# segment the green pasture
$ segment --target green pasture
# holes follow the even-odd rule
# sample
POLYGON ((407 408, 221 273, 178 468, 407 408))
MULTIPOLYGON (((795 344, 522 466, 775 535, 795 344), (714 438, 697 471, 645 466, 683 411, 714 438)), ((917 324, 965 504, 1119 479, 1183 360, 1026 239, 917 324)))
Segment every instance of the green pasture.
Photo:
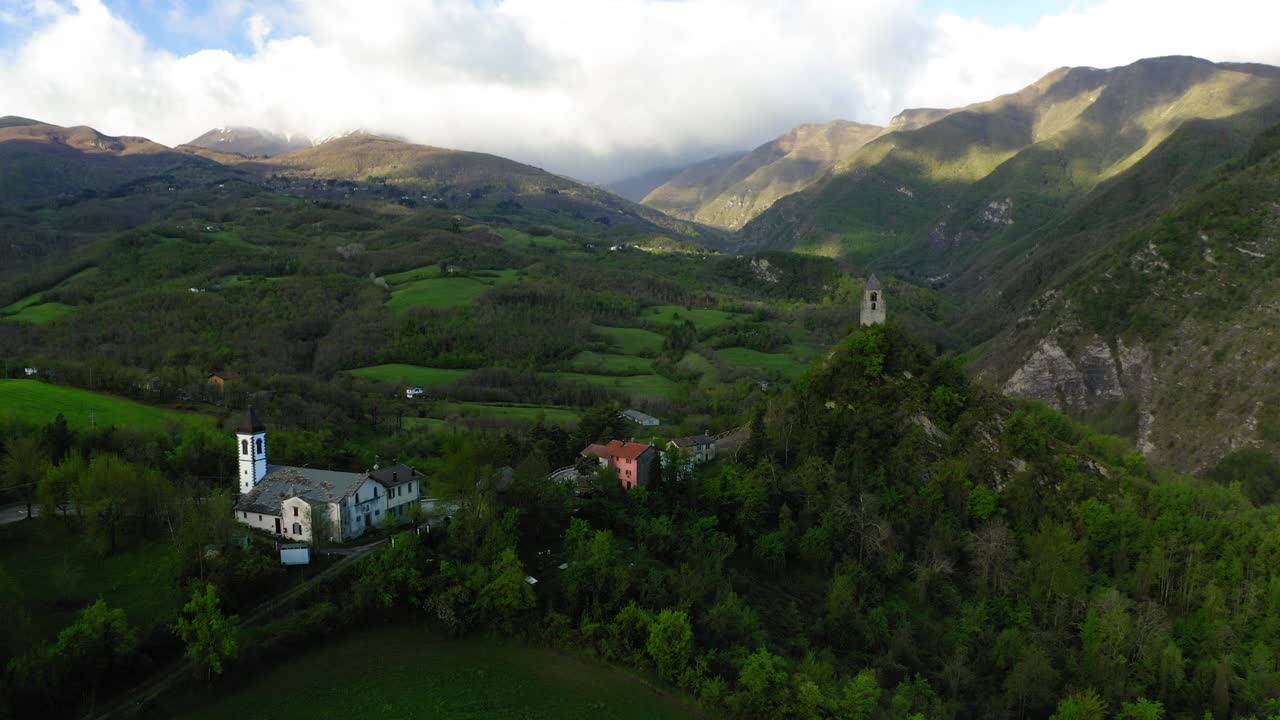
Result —
POLYGON ((468 374, 468 370, 426 367, 406 364, 385 364, 349 370, 349 374, 374 380, 390 382, 401 382, 411 385, 425 387, 451 382, 468 374))
POLYGON ((761 370, 768 372, 776 372, 788 378, 794 378, 802 374, 808 369, 808 365, 801 362, 792 355, 785 353, 766 353, 746 348, 735 347, 718 350, 716 354, 724 361, 737 366, 761 370))
POLYGON ((392 291, 391 297, 385 306, 394 313, 402 313, 414 307, 448 308, 466 305, 474 301, 490 288, 514 278, 516 270, 490 271, 477 276, 453 276, 430 278, 409 281, 398 286, 392 291))
POLYGON ((88 535, 73 519, 67 524, 60 518, 39 518, 0 526, 0 566, 20 589, 23 603, 41 637, 52 638, 61 629, 75 620, 80 609, 101 597, 110 605, 124 610, 131 625, 144 632, 173 620, 184 601, 182 590, 164 578, 172 571, 174 547, 166 543, 139 541, 124 545, 105 557, 86 539, 88 535))
POLYGON ((548 374, 556 379, 600 385, 634 395, 643 395, 667 398, 675 398, 680 389, 678 384, 662 376, 653 374, 622 376, 601 375, 575 372, 557 372, 548 374))
POLYGON ((45 324, 61 318, 73 312, 75 308, 70 305, 55 302, 24 305, 12 313, 0 311, 0 320, 18 321, 36 324, 45 324))
POLYGON ((175 716, 184 720, 291 717, 303 706, 305 716, 314 720, 360 718, 483 720, 683 720, 701 716, 681 699, 660 692, 638 676, 601 662, 482 637, 444 639, 424 626, 406 625, 407 620, 325 641, 320 635, 312 648, 295 651, 238 682, 212 688, 176 701, 196 708, 175 716))
POLYGON ((713 309, 698 308, 692 309, 675 305, 664 305, 646 308, 642 313, 642 318, 663 324, 673 324, 679 321, 691 321, 698 330, 712 330, 744 316, 724 311, 713 309))
POLYGON ((604 337, 624 355, 654 355, 661 351, 664 340, 662 335, 647 330, 635 328, 610 327, 597 325, 593 325, 593 330, 604 337))
POLYGON ((574 371, 589 373, 599 373, 615 375, 627 375, 650 374, 654 372, 653 362, 649 359, 627 355, 607 354, 584 351, 574 357, 571 366, 574 371))
POLYGON ((211 423, 211 418, 194 413, 173 410, 147 405, 126 399, 80 389, 21 379, 0 379, 0 416, 11 416, 19 419, 42 424, 50 422, 61 412, 71 426, 83 426, 153 427, 162 426, 168 421, 211 423))
POLYGON ((432 418, 405 418, 406 424, 410 427, 426 426, 436 428, 441 419, 494 418, 533 422, 540 418, 549 423, 561 425, 576 424, 580 418, 577 412, 562 407, 514 403, 486 403, 453 401, 433 404, 431 410, 432 418))

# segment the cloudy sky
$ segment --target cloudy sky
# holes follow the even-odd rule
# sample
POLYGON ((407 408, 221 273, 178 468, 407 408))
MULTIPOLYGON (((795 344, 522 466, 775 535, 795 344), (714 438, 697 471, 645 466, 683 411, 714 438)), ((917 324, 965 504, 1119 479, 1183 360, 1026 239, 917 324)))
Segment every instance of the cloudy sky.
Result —
POLYGON ((1116 66, 1154 55, 1189 54, 1212 59, 1280 63, 1280 0, 899 0, 0 0, 0 111, 66 125, 87 124, 110 134, 143 135, 173 146, 214 127, 246 125, 322 138, 358 128, 395 133, 418 142, 492 152, 589 180, 606 181, 647 169, 757 145, 797 124, 843 118, 882 124, 903 107, 953 107, 1018 89, 1055 67, 1066 65, 1116 66))

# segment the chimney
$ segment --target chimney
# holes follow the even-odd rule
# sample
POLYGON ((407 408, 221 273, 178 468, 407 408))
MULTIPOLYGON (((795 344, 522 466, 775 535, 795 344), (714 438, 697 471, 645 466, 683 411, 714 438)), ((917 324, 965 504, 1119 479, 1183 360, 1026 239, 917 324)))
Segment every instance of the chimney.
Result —
POLYGON ((398 481, 398 472, 394 471, 393 471, 392 475, 393 483, 398 481))

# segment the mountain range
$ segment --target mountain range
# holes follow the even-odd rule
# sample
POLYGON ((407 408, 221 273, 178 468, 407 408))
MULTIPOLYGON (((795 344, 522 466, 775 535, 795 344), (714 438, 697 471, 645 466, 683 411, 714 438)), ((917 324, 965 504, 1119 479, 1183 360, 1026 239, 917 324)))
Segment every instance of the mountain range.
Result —
MULTIPOLYGON (((884 127, 841 121, 800 126, 752 150, 647 173, 611 187, 643 202, 498 156, 420 145, 363 132, 318 143, 244 128, 216 130, 178 148, 14 117, 0 118, 0 230, 12 239, 0 252, 17 274, 96 232, 128 229, 183 192, 238 184, 339 201, 365 194, 410 207, 420 204, 496 221, 556 224, 561 219, 610 228, 610 242, 659 236, 748 254, 784 251, 833 258, 852 275, 879 272, 896 314, 947 350, 965 354, 973 371, 1014 395, 1039 399, 1135 441, 1149 456, 1187 469, 1204 470, 1237 447, 1280 448, 1280 399, 1267 389, 1275 354, 1277 195, 1276 123, 1280 123, 1280 68, 1165 56, 1110 69, 1060 68, 1018 91, 966 107, 904 110, 884 127)), ((771 275, 767 262, 753 266, 761 283, 771 275)))

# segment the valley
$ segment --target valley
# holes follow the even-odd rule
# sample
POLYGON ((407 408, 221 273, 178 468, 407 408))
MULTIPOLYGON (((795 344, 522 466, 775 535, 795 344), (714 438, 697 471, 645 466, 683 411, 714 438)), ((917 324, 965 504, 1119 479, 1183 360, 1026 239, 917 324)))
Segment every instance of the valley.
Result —
POLYGON ((1280 287, 1280 69, 1164 56, 1109 69, 1062 67, 1021 90, 960 108, 904 110, 883 126, 841 121, 802 125, 756 148, 643 174, 613 185, 633 198, 493 154, 418 144, 361 130, 322 141, 242 127, 219 128, 178 147, 14 116, 0 118, 0 488, 11 504, 40 514, 1 527, 0 718, 275 715, 430 717, 1141 718, 1268 718, 1278 707, 1275 528, 1280 521, 1280 393, 1276 386, 1280 287), (282 563, 305 546, 307 565, 282 563))

